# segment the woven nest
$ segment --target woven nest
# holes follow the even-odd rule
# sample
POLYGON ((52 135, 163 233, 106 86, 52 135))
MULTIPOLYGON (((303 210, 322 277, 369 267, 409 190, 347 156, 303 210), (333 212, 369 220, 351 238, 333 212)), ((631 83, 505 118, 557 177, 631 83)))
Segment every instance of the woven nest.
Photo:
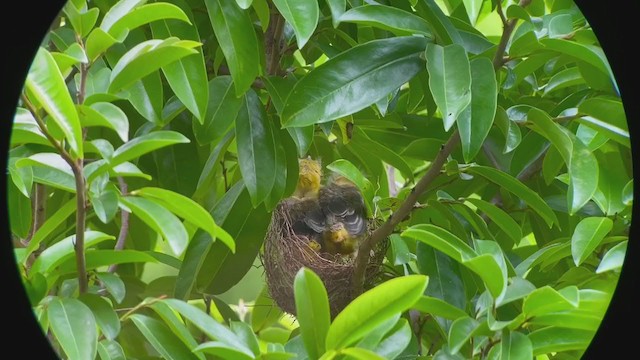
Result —
MULTIPOLYGON (((322 279, 328 294, 331 315, 332 319, 355 298, 352 288, 352 278, 355 262, 355 255, 330 254, 325 252, 315 252, 308 244, 309 240, 305 235, 299 236, 293 232, 290 210, 290 202, 283 200, 273 212, 271 222, 266 236, 262 258, 266 275, 266 280, 270 295, 277 305, 284 311, 294 315, 296 314, 293 286, 295 276, 301 267, 306 267, 312 270, 322 279)), ((373 287, 381 274, 381 266, 389 243, 387 238, 377 245, 371 254, 365 275, 364 289, 373 287)), ((369 221, 365 238, 369 236, 377 226, 373 222, 369 221)))

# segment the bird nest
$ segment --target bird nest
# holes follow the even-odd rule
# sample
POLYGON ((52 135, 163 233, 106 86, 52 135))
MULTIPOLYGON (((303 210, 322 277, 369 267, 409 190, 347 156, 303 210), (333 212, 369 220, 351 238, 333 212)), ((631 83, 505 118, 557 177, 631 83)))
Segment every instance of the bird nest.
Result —
MULTIPOLYGON (((266 236, 262 258, 266 275, 266 280, 270 295, 277 305, 286 312, 295 315, 296 311, 293 288, 295 275, 303 266, 312 270, 321 278, 327 291, 332 319, 355 298, 352 283, 352 278, 356 258, 355 254, 347 255, 318 252, 309 247, 309 239, 303 235, 297 235, 293 230, 291 204, 285 200, 280 203, 273 212, 271 222, 266 236)), ((388 245, 388 238, 376 246, 371 252, 365 275, 364 289, 373 287, 379 280, 381 273, 381 267, 388 245)), ((368 237, 377 227, 373 221, 369 221, 364 239, 368 237)))

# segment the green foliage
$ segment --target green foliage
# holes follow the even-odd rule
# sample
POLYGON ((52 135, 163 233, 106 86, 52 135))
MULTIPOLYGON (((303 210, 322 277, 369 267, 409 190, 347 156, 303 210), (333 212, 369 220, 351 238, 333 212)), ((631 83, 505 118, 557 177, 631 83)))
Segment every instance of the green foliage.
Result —
POLYGON ((589 23, 571 1, 501 2, 482 0, 345 1, 241 0, 74 0, 67 3, 34 57, 14 119, 7 171, 9 220, 22 279, 37 318, 59 356, 70 359, 168 358, 173 359, 444 359, 579 359, 599 327, 614 290, 627 249, 633 194, 629 131, 615 79, 589 23), (265 284, 259 259, 273 208, 296 189, 299 158, 321 158, 323 169, 349 178, 362 191, 369 216, 380 223, 389 221, 390 248, 385 257, 382 276, 332 319, 326 285, 314 271, 301 268, 292 284, 298 318, 282 313, 265 284))

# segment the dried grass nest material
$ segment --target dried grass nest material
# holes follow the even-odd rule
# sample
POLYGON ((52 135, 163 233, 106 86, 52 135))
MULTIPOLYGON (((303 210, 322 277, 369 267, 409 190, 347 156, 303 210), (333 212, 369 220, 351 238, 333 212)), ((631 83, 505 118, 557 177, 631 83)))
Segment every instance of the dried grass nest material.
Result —
MULTIPOLYGON (((277 305, 284 311, 296 315, 293 286, 295 276, 301 267, 306 267, 314 271, 322 280, 327 291, 332 319, 355 297, 352 288, 352 278, 355 262, 355 255, 331 254, 312 250, 308 245, 309 239, 305 236, 295 234, 292 228, 291 200, 282 200, 273 212, 270 225, 266 235, 262 260, 266 275, 266 280, 270 295, 277 305)), ((373 286, 381 274, 381 267, 388 245, 388 240, 384 240, 372 250, 365 276, 365 289, 373 286)), ((366 237, 370 235, 376 227, 373 221, 369 221, 366 237)))

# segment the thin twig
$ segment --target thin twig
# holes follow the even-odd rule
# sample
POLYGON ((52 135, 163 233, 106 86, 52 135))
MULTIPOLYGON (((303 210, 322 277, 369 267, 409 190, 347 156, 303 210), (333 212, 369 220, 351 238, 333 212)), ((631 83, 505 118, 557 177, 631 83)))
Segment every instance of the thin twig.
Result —
MULTIPOLYGON (((508 43, 514 30, 517 23, 518 19, 511 19, 505 22, 503 28, 503 33, 497 48, 493 61, 494 71, 500 69, 504 63, 504 54, 508 43)), ((519 6, 524 7, 528 6, 532 0, 520 0, 519 6)), ((502 10, 501 5, 498 9, 502 10)))
POLYGON ((364 275, 370 255, 370 251, 379 243, 389 236, 394 230, 397 225, 407 217, 412 210, 419 197, 439 174, 447 158, 460 141, 460 137, 457 129, 443 146, 425 174, 418 182, 397 210, 378 228, 366 239, 360 244, 355 262, 353 278, 353 286, 354 294, 360 294, 363 290, 364 275))
MULTIPOLYGON (((121 213, 121 224, 119 233, 114 249, 118 251, 124 249, 125 242, 129 227, 129 221, 130 213, 122 208, 121 213)), ((118 176, 118 181, 120 190, 122 195, 128 194, 128 188, 127 184, 121 176, 118 176)), ((116 271, 118 264, 113 264, 108 267, 108 272, 112 273, 116 271)))

